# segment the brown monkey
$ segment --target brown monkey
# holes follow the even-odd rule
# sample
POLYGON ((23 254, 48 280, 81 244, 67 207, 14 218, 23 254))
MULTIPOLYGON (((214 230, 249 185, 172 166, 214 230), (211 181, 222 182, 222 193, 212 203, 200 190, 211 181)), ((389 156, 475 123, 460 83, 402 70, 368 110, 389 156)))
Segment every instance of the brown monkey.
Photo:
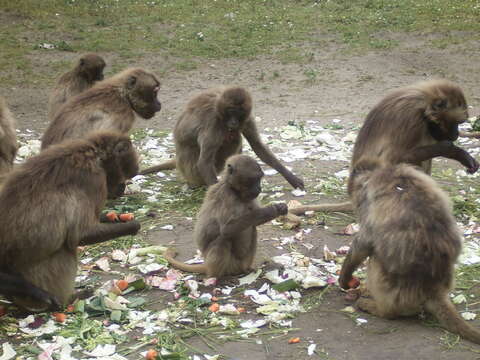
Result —
POLYGON ((145 119, 150 119, 161 109, 161 105, 157 98, 160 83, 154 75, 140 68, 130 68, 108 79, 101 81, 91 88, 72 98, 59 109, 42 138, 42 149, 65 140, 73 138, 83 138, 91 132, 99 130, 117 131, 124 134, 129 132, 135 120, 135 113, 145 119))
POLYGON ((103 71, 106 65, 104 59, 99 55, 92 53, 88 53, 83 55, 78 59, 74 68, 59 77, 49 99, 48 112, 49 119, 53 120, 55 114, 58 110, 68 99, 92 87, 95 82, 103 80, 103 71))
POLYGON ((390 319, 402 316, 411 316, 425 310, 433 314, 446 329, 480 345, 480 332, 465 322, 450 301, 449 294, 453 284, 454 272, 454 265, 461 250, 462 239, 454 217, 448 197, 430 176, 406 164, 381 166, 379 159, 369 160, 365 157, 356 163, 352 171, 351 189, 353 194, 352 200, 359 217, 360 230, 354 239, 350 250, 342 267, 339 280, 340 286, 346 289, 356 268, 368 257, 367 280, 367 290, 371 297, 362 297, 356 302, 359 308, 378 316, 390 319))
POLYGON ((205 274, 209 277, 215 277, 219 278, 228 275, 235 275, 247 272, 251 270, 256 251, 257 241, 257 231, 255 227, 287 213, 287 204, 276 204, 265 207, 260 207, 256 199, 261 191, 261 180, 264 174, 257 162, 247 155, 234 155, 227 160, 227 165, 219 182, 209 188, 198 215, 194 231, 194 236, 205 260, 205 264, 189 265, 174 259, 175 252, 169 249, 164 256, 176 268, 186 271, 205 274))
POLYGON ((227 158, 242 151, 242 134, 246 138, 253 150, 261 160, 275 169, 295 188, 304 188, 304 182, 285 168, 275 156, 261 140, 254 120, 251 113, 252 107, 252 98, 246 89, 239 87, 232 87, 228 88, 216 88, 205 91, 193 98, 188 104, 176 124, 173 132, 176 150, 176 158, 158 166, 144 170, 140 174, 146 174, 157 171, 169 169, 176 167, 190 186, 211 185, 217 182, 217 174, 223 170, 227 158))
MULTIPOLYGON (((351 164, 351 168, 355 168, 356 164, 366 156, 370 158, 376 157, 386 164, 396 164, 404 162, 422 167, 427 174, 431 174, 431 166, 432 158, 439 156, 457 160, 464 165, 469 173, 475 173, 479 167, 478 162, 464 150, 453 144, 459 135, 458 125, 468 120, 467 104, 463 92, 459 86, 446 80, 430 80, 399 89, 390 93, 375 106, 369 113, 358 135, 354 146, 351 164)), ((324 210, 321 205, 314 205, 289 210, 295 214, 311 210, 324 210)), ((352 176, 349 177, 348 192, 352 194, 352 176)), ((350 203, 343 203, 336 206, 350 208, 350 203)))
MULTIPOLYGON (((5 274, 18 277, 52 295, 62 305, 67 304, 72 298, 77 267, 77 246, 97 243, 121 236, 136 234, 140 226, 138 222, 104 224, 99 222, 100 212, 106 200, 107 192, 107 182, 110 176, 117 177, 120 172, 126 178, 134 176, 138 171, 138 160, 137 155, 127 135, 105 132, 97 132, 85 139, 70 140, 54 146, 29 159, 11 172, 0 191, 0 249, 0 271, 5 274)), ((13 301, 20 306, 30 310, 44 310, 49 304, 38 297, 13 296, 13 301)))
POLYGON ((6 103, 4 99, 0 96, 0 179, 13 168, 13 163, 15 159, 18 147, 16 138, 15 125, 15 121, 12 114, 8 108, 6 103))

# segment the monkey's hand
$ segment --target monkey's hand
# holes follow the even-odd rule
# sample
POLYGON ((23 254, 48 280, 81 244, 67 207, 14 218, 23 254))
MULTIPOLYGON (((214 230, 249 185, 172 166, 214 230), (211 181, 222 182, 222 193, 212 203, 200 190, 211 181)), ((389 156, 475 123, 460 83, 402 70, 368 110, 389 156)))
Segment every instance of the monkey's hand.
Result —
POLYGON ((277 216, 284 215, 286 215, 288 212, 288 208, 287 204, 283 203, 277 203, 272 205, 275 209, 276 213, 277 211, 277 216))
POLYGON ((467 169, 467 173, 472 174, 474 174, 478 170, 480 165, 479 164, 474 158, 470 156, 469 161, 469 165, 466 165, 467 169))
POLYGON ((350 288, 349 284, 352 279, 352 276, 349 277, 344 275, 345 274, 341 274, 338 281, 341 288, 344 289, 348 289, 350 288))
POLYGON ((59 302, 55 296, 37 287, 33 286, 29 287, 28 291, 30 296, 34 298, 36 300, 49 305, 50 306, 48 306, 50 310, 59 310, 61 307, 59 302))
POLYGON ((291 173, 286 177, 286 179, 290 184, 293 188, 298 188, 302 190, 304 190, 304 183, 302 179, 291 173))

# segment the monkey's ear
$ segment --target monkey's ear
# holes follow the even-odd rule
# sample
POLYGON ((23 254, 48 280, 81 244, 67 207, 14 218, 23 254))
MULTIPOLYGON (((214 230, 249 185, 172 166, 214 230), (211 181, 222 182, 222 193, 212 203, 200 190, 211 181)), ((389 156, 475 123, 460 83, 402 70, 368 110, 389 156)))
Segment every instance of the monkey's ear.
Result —
POLYGON ((122 156, 130 151, 131 145, 130 141, 126 140, 120 140, 115 146, 113 150, 113 154, 116 156, 122 156))
POLYGON ((134 76, 130 76, 127 80, 127 88, 129 88, 130 89, 134 87, 137 81, 137 78, 134 76))
POLYGON ((227 167, 228 174, 231 174, 229 175, 233 174, 234 170, 233 166, 230 164, 228 164, 227 167))
POLYGON ((79 61, 80 66, 83 66, 85 63, 85 59, 81 58, 79 61))
POLYGON ((432 109, 435 111, 440 111, 446 109, 448 103, 446 99, 444 99, 438 98, 440 99, 435 99, 432 104, 432 109))

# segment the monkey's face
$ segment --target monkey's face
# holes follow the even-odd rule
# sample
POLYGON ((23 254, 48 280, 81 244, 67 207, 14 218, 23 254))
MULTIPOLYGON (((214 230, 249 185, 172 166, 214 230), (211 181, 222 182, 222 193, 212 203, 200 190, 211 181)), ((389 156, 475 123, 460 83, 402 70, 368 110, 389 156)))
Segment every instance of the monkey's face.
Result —
POLYGON ((261 185, 261 181, 264 175, 262 170, 256 161, 245 155, 237 155, 229 159, 227 166, 227 182, 231 188, 237 195, 241 201, 247 202, 256 199, 262 190, 261 185), (233 161, 229 160, 233 159, 233 161))
POLYGON ((149 119, 153 117, 155 113, 161 110, 161 104, 157 98, 160 85, 159 81, 152 75, 147 73, 145 73, 138 76, 131 76, 127 81, 128 98, 133 109, 138 115, 145 119, 149 119))
POLYGON ((103 80, 104 78, 103 72, 106 65, 105 61, 101 57, 97 56, 90 55, 80 59, 80 72, 85 79, 89 82, 92 83, 103 80))
POLYGON ((431 135, 436 141, 455 141, 459 135, 458 125, 468 120, 468 110, 465 98, 462 93, 454 92, 452 91, 444 98, 440 98, 432 102, 431 108, 427 110, 428 128, 431 135))
POLYGON ((243 107, 230 107, 225 110, 224 118, 224 122, 228 132, 232 133, 236 133, 240 132, 246 120, 250 115, 250 111, 249 111, 243 107))
POLYGON ((112 153, 108 155, 103 161, 103 167, 105 171, 107 180, 109 195, 110 198, 114 198, 122 195, 125 188, 125 181, 137 175, 139 170, 138 159, 138 155, 129 139, 120 139, 114 146, 112 153))

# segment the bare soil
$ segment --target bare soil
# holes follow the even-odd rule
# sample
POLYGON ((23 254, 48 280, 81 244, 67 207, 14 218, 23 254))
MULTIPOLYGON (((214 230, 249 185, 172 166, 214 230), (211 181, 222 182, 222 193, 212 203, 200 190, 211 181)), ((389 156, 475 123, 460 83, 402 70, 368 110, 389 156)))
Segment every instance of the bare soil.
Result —
MULTIPOLYGON (((400 42, 397 48, 353 55, 329 39, 321 42, 323 46, 304 44, 305 49, 315 54, 313 60, 305 64, 284 64, 269 59, 205 61, 195 70, 180 73, 168 72, 163 76, 160 94, 163 110, 150 121, 138 120, 135 126, 171 130, 180 111, 191 96, 204 89, 217 85, 236 84, 249 88, 255 100, 255 114, 261 117, 260 128, 284 125, 289 121, 314 119, 329 124, 334 117, 360 124, 368 111, 388 90, 432 77, 445 77, 461 84, 472 107, 471 115, 480 114, 480 75, 477 56, 480 50, 480 44, 473 41, 440 49, 428 47, 428 40, 434 35, 414 34, 405 35, 387 34, 400 42), (304 72, 308 68, 317 70, 315 78, 308 77, 304 72)), ((310 340, 317 344, 317 350, 324 350, 325 355, 318 358, 359 360, 374 359, 450 359, 463 360, 480 359, 480 347, 465 341, 449 350, 440 339, 446 333, 438 328, 429 328, 417 318, 389 321, 361 314, 369 323, 360 327, 350 317, 338 311, 348 305, 339 289, 333 286, 326 294, 322 303, 314 310, 298 316, 292 326, 301 329, 294 334, 303 340, 298 344, 288 346, 285 336, 274 340, 263 339, 263 344, 243 342, 229 342, 218 349, 232 359, 307 359, 306 350, 310 340)), ((46 107, 49 87, 37 85, 14 88, 0 88, 0 94, 7 99, 22 131, 29 129, 41 134, 47 126, 46 107)), ((176 231, 154 231, 148 234, 149 241, 158 244, 176 243, 182 260, 189 258, 195 253, 191 238, 193 223, 176 224, 176 231)), ((351 241, 350 237, 337 235, 321 226, 314 226, 313 232, 307 235, 307 240, 315 245, 309 255, 320 254, 326 243, 332 250, 351 241)), ((132 60, 131 65, 145 66, 155 71, 171 59, 152 56, 132 60)), ((257 263, 280 252, 268 241, 260 241, 257 263)), ((70 53, 52 51, 52 53, 41 52, 34 60, 40 70, 50 56, 63 57, 67 60, 76 56, 70 53)), ((269 224, 259 228, 259 239, 275 236, 288 236, 291 232, 278 230, 269 224)), ((339 165, 311 162, 321 173, 339 170, 339 165)), ((115 63, 115 54, 103 54, 109 63, 115 63)), ((200 348, 206 347, 199 339, 193 339, 191 343, 200 348)), ((296 168, 304 169, 306 164, 294 164, 296 168)), ((473 325, 480 326, 480 321, 475 321, 473 325)))

